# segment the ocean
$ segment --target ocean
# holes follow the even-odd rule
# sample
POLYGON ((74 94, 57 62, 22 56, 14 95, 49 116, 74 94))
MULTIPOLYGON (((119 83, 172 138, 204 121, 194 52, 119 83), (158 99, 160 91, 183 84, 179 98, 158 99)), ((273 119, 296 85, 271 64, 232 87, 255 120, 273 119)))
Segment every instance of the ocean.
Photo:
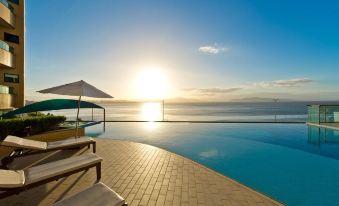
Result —
MULTIPOLYGON (((106 121, 160 121, 164 120, 169 121, 214 121, 237 122, 305 122, 307 118, 307 106, 311 102, 258 102, 254 103, 242 102, 202 103, 165 103, 163 108, 162 102, 148 102, 126 103, 116 102, 118 103, 102 104, 98 104, 105 108, 106 112, 106 121)), ((98 121, 103 120, 103 110, 99 109, 80 109, 80 118, 84 121, 98 121)), ((52 111, 53 114, 64 115, 70 120, 75 120, 76 114, 76 110, 64 110, 60 111, 52 111)))

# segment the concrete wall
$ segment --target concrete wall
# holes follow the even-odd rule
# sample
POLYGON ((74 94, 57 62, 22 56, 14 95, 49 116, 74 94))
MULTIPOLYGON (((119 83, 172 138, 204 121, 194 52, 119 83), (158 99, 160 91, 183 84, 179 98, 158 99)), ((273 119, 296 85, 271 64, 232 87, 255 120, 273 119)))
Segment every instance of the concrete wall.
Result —
POLYGON ((15 27, 6 26, 1 24, 0 27, 0 39, 4 41, 4 32, 20 36, 19 37, 19 44, 14 43, 10 42, 6 42, 10 46, 14 48, 14 68, 6 67, 0 65, 0 85, 5 85, 14 88, 14 93, 16 97, 14 106, 17 108, 24 106, 24 95, 25 97, 24 88, 25 83, 24 60, 24 45, 25 41, 24 34, 24 27, 25 23, 24 14, 24 0, 19 0, 19 5, 12 3, 9 4, 14 8, 13 14, 15 19, 15 27), (4 82, 4 73, 13 74, 19 74, 19 83, 12 83, 4 82))
POLYGON ((1 65, 6 66, 11 68, 15 68, 15 58, 13 54, 5 50, 1 49, 0 50, 0 64, 3 64, 1 65))
POLYGON ((4 5, 0 3, 0 17, 2 20, 1 24, 8 24, 8 26, 15 27, 15 15, 11 12, 9 8, 8 8, 4 5))
POLYGON ((0 92, 0 110, 7 110, 13 107, 14 105, 15 100, 15 96, 10 94, 1 94, 0 92))

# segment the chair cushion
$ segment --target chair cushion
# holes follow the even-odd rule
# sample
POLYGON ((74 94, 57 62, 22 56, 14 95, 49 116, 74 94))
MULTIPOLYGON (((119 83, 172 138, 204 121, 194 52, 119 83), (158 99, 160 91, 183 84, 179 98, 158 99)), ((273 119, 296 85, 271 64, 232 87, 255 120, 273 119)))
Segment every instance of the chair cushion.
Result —
POLYGON ((4 170, 0 169, 0 188, 14 188, 21 187, 24 185, 25 181, 24 172, 21 170, 4 170))
POLYGON ((121 206, 125 204, 125 200, 118 194, 108 187, 102 183, 100 182, 90 187, 79 193, 69 197, 54 204, 56 206, 72 206, 76 205, 87 206, 121 206))
POLYGON ((25 185, 33 183, 60 175, 64 174, 68 172, 74 171, 78 169, 98 163, 102 161, 102 158, 97 155, 92 153, 87 153, 89 154, 85 154, 64 159, 48 163, 40 165, 25 169, 24 171, 25 177, 25 185))
POLYGON ((17 148, 28 149, 41 150, 45 150, 47 147, 47 143, 45 142, 38 141, 26 139, 10 135, 6 137, 1 143, 2 146, 12 147, 17 148))
POLYGON ((84 144, 94 142, 94 141, 91 137, 87 137, 83 136, 85 137, 73 138, 75 137, 67 139, 58 141, 50 142, 47 143, 47 149, 64 148, 62 147, 75 146, 80 144, 84 144))

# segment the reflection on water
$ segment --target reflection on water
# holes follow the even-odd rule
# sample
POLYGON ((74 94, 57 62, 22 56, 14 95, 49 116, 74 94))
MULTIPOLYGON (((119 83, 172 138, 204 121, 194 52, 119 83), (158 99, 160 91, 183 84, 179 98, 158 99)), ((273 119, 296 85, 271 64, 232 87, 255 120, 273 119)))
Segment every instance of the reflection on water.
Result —
POLYGON ((149 122, 156 121, 160 121, 162 116, 162 112, 161 110, 162 108, 160 103, 154 102, 147 102, 149 103, 144 103, 142 106, 141 112, 142 114, 142 120, 145 121, 151 121, 149 122))
POLYGON ((312 126, 308 126, 308 143, 313 144, 318 144, 316 145, 325 144, 339 144, 339 131, 337 130, 330 129, 312 126))
POLYGON ((143 125, 146 130, 152 131, 158 128, 160 123, 152 121, 148 122, 144 122, 146 123, 143 125))

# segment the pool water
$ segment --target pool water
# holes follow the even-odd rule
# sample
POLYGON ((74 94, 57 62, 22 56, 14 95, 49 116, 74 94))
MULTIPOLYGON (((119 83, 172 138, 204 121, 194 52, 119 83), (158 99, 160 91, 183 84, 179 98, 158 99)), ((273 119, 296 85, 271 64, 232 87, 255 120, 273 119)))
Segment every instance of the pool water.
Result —
POLYGON ((265 124, 257 123, 253 124, 225 123, 218 124, 214 123, 161 123, 148 122, 144 123, 106 123, 106 129, 103 133, 103 125, 97 125, 86 128, 86 134, 90 136, 125 140, 139 142, 157 146, 184 156, 200 163, 240 182, 281 202, 288 205, 339 205, 339 131, 309 128, 304 124, 265 124))

